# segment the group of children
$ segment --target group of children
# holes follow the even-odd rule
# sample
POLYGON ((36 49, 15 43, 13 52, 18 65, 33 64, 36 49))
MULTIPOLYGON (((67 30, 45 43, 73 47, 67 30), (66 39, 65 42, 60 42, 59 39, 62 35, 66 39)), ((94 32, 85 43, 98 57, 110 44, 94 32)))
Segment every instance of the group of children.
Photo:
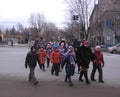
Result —
MULTIPOLYGON (((45 48, 41 46, 39 49, 40 50, 36 50, 35 46, 33 46, 31 47, 31 51, 27 53, 27 55, 25 61, 25 68, 29 67, 30 71, 29 76, 29 81, 33 83, 35 86, 38 82, 35 77, 34 71, 37 64, 37 61, 41 70, 45 71, 45 63, 47 59, 47 68, 49 68, 50 63, 52 64, 51 73, 53 75, 59 76, 59 73, 64 67, 65 64, 65 70, 66 74, 64 82, 69 83, 69 86, 73 86, 72 79, 71 81, 71 76, 73 76, 75 72, 75 68, 77 63, 76 58, 76 54, 73 47, 72 46, 68 46, 67 48, 64 47, 65 45, 63 41, 62 43, 59 44, 61 45, 55 44, 54 43, 52 47, 49 43, 46 47, 46 50, 45 48)), ((95 51, 93 54, 93 60, 92 58, 93 65, 93 69, 91 75, 91 80, 94 81, 95 81, 95 74, 97 68, 99 72, 99 79, 101 82, 105 82, 102 79, 103 74, 102 73, 102 69, 104 62, 103 55, 101 51, 100 46, 96 46, 95 51)))

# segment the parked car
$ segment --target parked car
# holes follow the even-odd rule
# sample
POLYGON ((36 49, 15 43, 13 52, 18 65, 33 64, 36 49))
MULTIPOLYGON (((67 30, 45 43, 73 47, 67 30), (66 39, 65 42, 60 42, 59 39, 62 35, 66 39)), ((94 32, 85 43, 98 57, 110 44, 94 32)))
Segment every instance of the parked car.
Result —
POLYGON ((108 48, 108 52, 113 53, 120 53, 120 43, 117 44, 113 46, 109 47, 108 48))
POLYGON ((101 50, 106 52, 108 49, 106 45, 100 45, 101 49, 101 50))

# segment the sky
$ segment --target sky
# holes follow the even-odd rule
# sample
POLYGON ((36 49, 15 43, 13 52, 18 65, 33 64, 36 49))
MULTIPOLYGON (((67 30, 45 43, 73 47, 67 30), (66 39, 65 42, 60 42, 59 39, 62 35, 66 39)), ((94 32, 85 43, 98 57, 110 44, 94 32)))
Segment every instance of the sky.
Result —
POLYGON ((17 24, 18 22, 24 25, 29 25, 29 19, 31 14, 34 13, 39 13, 44 15, 47 21, 50 21, 55 23, 58 27, 62 27, 63 23, 65 22, 65 18, 66 8, 64 0, 0 0, 0 26, 5 25, 3 26, 8 26, 13 24, 17 24))
POLYGON ((3 24, 10 24, 20 22, 24 24, 25 24, 29 23, 29 19, 31 14, 34 13, 38 13, 43 14, 48 21, 50 21, 55 22, 59 27, 60 25, 65 19, 64 15, 65 7, 63 0, 0 0, 0 25, 3 24))

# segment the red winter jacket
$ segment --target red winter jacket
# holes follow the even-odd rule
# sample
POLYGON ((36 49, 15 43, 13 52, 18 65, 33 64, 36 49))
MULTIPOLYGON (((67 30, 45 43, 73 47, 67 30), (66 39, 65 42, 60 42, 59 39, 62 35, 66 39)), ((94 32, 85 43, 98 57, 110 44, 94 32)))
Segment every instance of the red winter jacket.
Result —
POLYGON ((94 57, 93 62, 94 64, 98 65, 102 65, 103 64, 104 66, 104 62, 103 53, 101 51, 97 52, 99 51, 95 51, 93 54, 94 57))
POLYGON ((62 61, 62 57, 59 50, 57 49, 54 50, 54 52, 53 50, 50 58, 52 64, 53 62, 53 64, 56 63, 61 63, 62 61))
POLYGON ((46 55, 46 51, 45 50, 41 50, 41 48, 38 53, 40 62, 41 64, 45 64, 46 55))

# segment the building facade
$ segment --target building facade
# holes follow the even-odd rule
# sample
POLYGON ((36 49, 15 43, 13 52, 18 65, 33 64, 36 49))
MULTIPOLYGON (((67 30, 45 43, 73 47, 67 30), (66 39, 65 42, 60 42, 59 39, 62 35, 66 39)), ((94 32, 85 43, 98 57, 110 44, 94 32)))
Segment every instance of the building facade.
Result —
POLYGON ((89 28, 90 38, 91 44, 95 45, 97 44, 109 46, 114 45, 120 42, 120 0, 100 0, 97 2, 99 3, 95 5, 92 13, 90 19, 90 30, 89 28))

